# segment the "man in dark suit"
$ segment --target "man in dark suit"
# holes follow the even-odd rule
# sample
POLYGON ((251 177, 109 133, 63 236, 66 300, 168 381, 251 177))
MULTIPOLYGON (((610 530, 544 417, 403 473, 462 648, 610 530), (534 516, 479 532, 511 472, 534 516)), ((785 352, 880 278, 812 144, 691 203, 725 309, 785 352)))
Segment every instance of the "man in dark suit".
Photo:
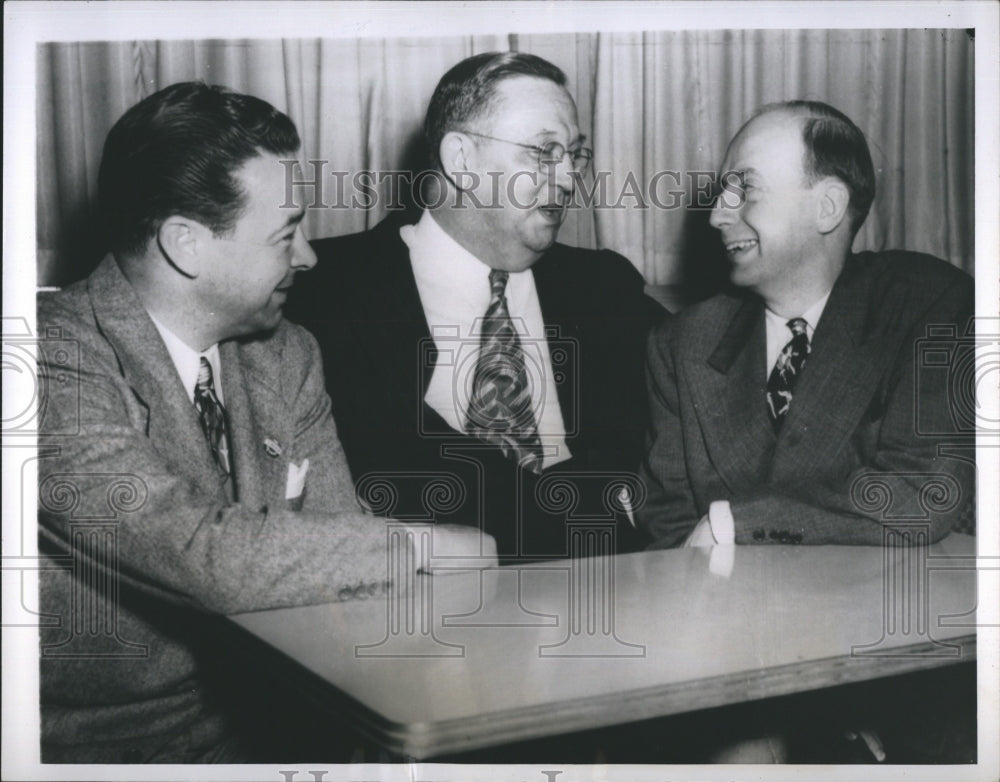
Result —
POLYGON ((617 528, 617 550, 639 547, 639 538, 628 521, 623 491, 638 503, 642 493, 635 477, 646 419, 641 360, 648 329, 665 314, 644 292, 642 278, 627 260, 614 252, 584 250, 555 243, 577 180, 591 160, 562 71, 532 54, 479 54, 458 64, 441 79, 432 98, 425 123, 425 140, 437 176, 430 179, 422 214, 390 218, 369 232, 314 242, 318 263, 289 300, 289 317, 311 328, 322 348, 337 425, 360 497, 380 512, 402 518, 431 518, 481 526, 496 537, 501 555, 551 558, 569 553, 568 530, 576 523, 617 528))
POLYGON ((933 257, 902 251, 851 254, 851 244, 873 201, 875 179, 868 147, 859 129, 842 113, 823 103, 796 101, 763 108, 739 131, 728 149, 720 181, 722 190, 710 218, 728 253, 734 289, 691 308, 650 337, 648 365, 652 426, 643 472, 650 497, 638 516, 660 546, 748 543, 881 544, 894 519, 909 523, 912 540, 933 541, 974 517, 974 466, 959 424, 972 396, 959 369, 973 355, 968 333, 973 313, 973 282, 967 274, 933 257), (921 359, 925 346, 946 357, 946 366, 921 359))
MULTIPOLYGON (((295 154, 300 142, 292 121, 262 100, 194 82, 167 87, 131 108, 109 132, 98 178, 112 252, 86 280, 39 300, 40 370, 43 392, 39 441, 39 545, 46 562, 41 569, 41 716, 43 762, 195 762, 264 760, 234 726, 234 708, 217 674, 231 667, 231 650, 213 645, 213 615, 381 595, 388 578, 386 524, 359 509, 333 422, 315 340, 282 318, 282 305, 295 276, 316 260, 299 227, 304 211, 282 209, 284 176, 279 157, 295 154)), ((492 558, 492 542, 467 529, 434 528, 434 554, 492 558)), ((262 688, 237 684, 258 698, 262 688)))

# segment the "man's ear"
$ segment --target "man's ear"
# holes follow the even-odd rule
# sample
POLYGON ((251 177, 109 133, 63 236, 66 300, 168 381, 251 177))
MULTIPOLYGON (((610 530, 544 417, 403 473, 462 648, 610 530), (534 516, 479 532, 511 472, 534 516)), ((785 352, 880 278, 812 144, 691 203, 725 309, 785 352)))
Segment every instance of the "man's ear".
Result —
POLYGON ((181 216, 171 216, 162 222, 157 232, 157 241, 160 251, 171 265, 182 274, 189 278, 197 278, 200 274, 203 251, 210 233, 206 227, 195 221, 181 216))
POLYGON ((460 191, 469 188, 468 176, 461 176, 470 171, 472 162, 472 142, 468 136, 459 132, 453 131, 446 134, 439 145, 439 152, 443 173, 460 191))
POLYGON ((833 231, 847 219, 849 209, 850 195, 848 188, 842 181, 833 177, 826 177, 815 185, 818 196, 817 211, 817 226, 820 233, 827 234, 833 231))

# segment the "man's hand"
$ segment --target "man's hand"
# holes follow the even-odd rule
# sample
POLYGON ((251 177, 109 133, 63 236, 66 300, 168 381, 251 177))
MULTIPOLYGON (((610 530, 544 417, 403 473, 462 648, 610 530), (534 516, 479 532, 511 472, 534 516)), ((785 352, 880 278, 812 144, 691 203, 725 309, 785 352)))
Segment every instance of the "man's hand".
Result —
POLYGON ((408 524, 407 530, 413 533, 419 572, 431 573, 458 570, 483 569, 495 567, 498 565, 496 544, 493 537, 475 528, 462 525, 408 524))

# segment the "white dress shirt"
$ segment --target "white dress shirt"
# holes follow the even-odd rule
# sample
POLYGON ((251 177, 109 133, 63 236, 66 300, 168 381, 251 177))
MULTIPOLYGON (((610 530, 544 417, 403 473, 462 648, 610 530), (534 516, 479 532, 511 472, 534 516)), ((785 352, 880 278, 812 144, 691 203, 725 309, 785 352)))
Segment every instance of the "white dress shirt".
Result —
POLYGON ((222 387, 221 362, 217 343, 200 353, 189 346, 168 328, 151 315, 151 319, 159 332, 166 346, 190 401, 194 404, 194 395, 200 367, 200 359, 204 356, 212 367, 214 391, 220 402, 224 403, 224 397, 222 387))
MULTIPOLYGON (((423 400, 456 431, 464 432, 471 389, 480 349, 480 326, 491 299, 489 276, 491 269, 450 237, 426 210, 417 224, 400 228, 400 236, 407 245, 421 303, 439 356, 423 400)), ((571 456, 565 441, 565 429, 545 333, 545 326, 531 269, 510 274, 505 292, 510 315, 524 351, 528 382, 540 438, 544 450, 543 469, 567 459, 571 456)))

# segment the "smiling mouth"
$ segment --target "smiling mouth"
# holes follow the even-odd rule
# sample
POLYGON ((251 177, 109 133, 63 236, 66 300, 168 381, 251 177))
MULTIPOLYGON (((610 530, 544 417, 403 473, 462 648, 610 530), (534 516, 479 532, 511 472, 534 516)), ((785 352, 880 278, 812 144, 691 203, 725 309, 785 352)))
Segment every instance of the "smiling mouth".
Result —
POLYGON ((746 239, 730 242, 725 244, 725 249, 728 254, 734 254, 756 247, 758 244, 757 240, 753 239, 746 239))

